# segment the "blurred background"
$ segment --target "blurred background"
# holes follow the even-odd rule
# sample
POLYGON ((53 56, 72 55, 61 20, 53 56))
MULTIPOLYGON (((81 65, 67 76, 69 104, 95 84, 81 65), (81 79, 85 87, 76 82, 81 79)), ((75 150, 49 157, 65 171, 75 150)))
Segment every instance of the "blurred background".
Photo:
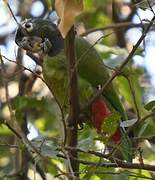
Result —
MULTIPOLYGON (((17 139, 4 123, 6 119, 9 120, 10 116, 7 104, 5 82, 7 82, 10 100, 17 119, 23 130, 30 140, 35 138, 35 142, 39 143, 40 139, 47 138, 47 143, 44 152, 50 156, 51 148, 55 147, 50 141, 60 143, 61 139, 58 129, 62 126, 60 122, 60 113, 56 103, 45 84, 30 71, 36 72, 41 75, 41 68, 31 56, 26 54, 22 49, 18 48, 14 41, 16 29, 18 26, 11 14, 5 1, 0 1, 0 52, 3 58, 5 69, 5 75, 2 69, 2 64, 0 64, 0 158, 0 179, 10 178, 18 179, 14 172, 18 172, 23 167, 22 163, 26 164, 21 178, 25 178, 28 171, 30 180, 35 178, 34 172, 36 167, 27 153, 18 149, 20 143, 17 139), (28 166, 30 162, 33 166, 28 166), (28 68, 25 71, 24 67, 28 68)), ((102 57, 106 65, 112 68, 119 66, 129 54, 154 15, 155 0, 117 0, 112 2, 108 0, 84 0, 84 11, 76 20, 76 25, 77 33, 85 36, 92 44, 103 35, 105 36, 95 47, 102 57)), ((136 101, 141 118, 145 117, 150 113, 154 113, 155 85, 155 44, 155 29, 153 25, 150 31, 136 52, 132 60, 124 71, 129 78, 134 92, 136 101), (146 109, 144 105, 151 101, 153 104, 150 108, 146 109)), ((29 18, 48 18, 56 24, 58 23, 58 17, 54 9, 54 1, 50 0, 7 0, 18 22, 22 21, 29 18)), ((155 126, 154 119, 151 118, 146 121, 141 121, 135 129, 135 139, 141 140, 136 145, 137 152, 136 163, 139 156, 139 149, 142 149, 144 161, 152 164, 155 160, 154 154, 155 150, 155 126)), ((129 119, 137 119, 137 114, 130 86, 125 78, 121 77, 116 77, 115 84, 117 85, 121 98, 128 113, 129 119)), ((84 149, 91 148, 96 150, 102 147, 102 143, 94 139, 97 133, 87 125, 87 130, 82 130, 79 134, 79 143, 84 149)), ((44 171, 49 179, 58 179, 53 176, 58 173, 59 169, 64 169, 62 160, 55 158, 51 159, 46 159, 42 163, 44 171)), ((81 179, 87 179, 96 180, 105 178, 109 180, 117 177, 108 174, 96 175, 84 167, 81 167, 81 170, 87 170, 85 174, 81 175, 81 179)), ((154 172, 132 170, 132 172, 152 178, 155 178, 154 172)), ((42 175, 36 174, 38 180, 42 175)), ((91 160, 96 160, 93 156, 91 160)), ((113 171, 112 167, 109 171, 113 171)))

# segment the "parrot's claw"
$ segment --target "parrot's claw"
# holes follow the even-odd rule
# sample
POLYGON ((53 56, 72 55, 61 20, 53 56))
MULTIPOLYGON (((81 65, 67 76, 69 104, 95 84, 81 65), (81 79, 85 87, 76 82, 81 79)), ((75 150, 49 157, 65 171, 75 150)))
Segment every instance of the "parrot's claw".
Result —
POLYGON ((49 38, 45 38, 44 42, 42 44, 43 48, 43 52, 46 53, 48 53, 50 50, 52 46, 51 42, 47 39, 49 38))
POLYGON ((83 128, 83 123, 80 122, 78 125, 78 130, 82 130, 84 127, 83 128))
POLYGON ((41 44, 42 38, 35 36, 32 37, 28 36, 24 36, 21 41, 18 42, 18 44, 21 48, 25 48, 24 49, 34 53, 40 51, 42 47, 41 48, 41 44))
POLYGON ((78 130, 82 130, 84 125, 83 125, 85 117, 83 114, 80 114, 78 122, 78 130))

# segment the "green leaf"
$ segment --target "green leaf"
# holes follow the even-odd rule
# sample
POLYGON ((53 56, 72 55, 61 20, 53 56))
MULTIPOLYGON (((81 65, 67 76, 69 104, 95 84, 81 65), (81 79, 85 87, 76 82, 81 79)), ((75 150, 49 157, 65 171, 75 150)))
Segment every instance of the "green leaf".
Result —
POLYGON ((0 136, 7 136, 8 137, 13 135, 13 132, 9 129, 8 128, 8 127, 2 124, 0 126, 0 136))
POLYGON ((13 109, 15 109, 16 111, 16 109, 20 110, 26 107, 27 106, 27 102, 26 97, 21 96, 23 97, 17 96, 19 97, 16 97, 12 105, 13 109))
POLYGON ((144 105, 144 108, 149 111, 150 110, 152 110, 155 106, 155 100, 151 101, 148 103, 144 105))
POLYGON ((12 165, 10 164, 8 164, 8 165, 2 168, 1 166, 0 173, 0 177, 3 178, 8 175, 10 174, 13 169, 12 165))
MULTIPOLYGON (((126 68, 125 70, 127 70, 128 71, 123 71, 130 81, 130 83, 134 92, 135 95, 134 95, 138 108, 139 110, 140 108, 140 114, 141 116, 144 112, 143 101, 142 102, 143 96, 143 91, 142 86, 141 88, 138 80, 138 79, 140 76, 139 72, 137 72, 133 70, 132 71, 131 67, 129 72, 126 68)), ((136 111, 135 102, 134 104, 133 96, 131 92, 131 88, 130 88, 128 80, 124 77, 122 76, 118 76, 117 79, 117 84, 119 88, 119 91, 120 93, 133 109, 134 108, 135 112, 136 111)))
POLYGON ((88 138, 80 140, 79 143, 79 147, 83 149, 83 150, 87 150, 86 151, 90 149, 94 143, 94 141, 92 137, 88 137, 88 138))
MULTIPOLYGON (((142 1, 141 3, 141 0, 139 4, 138 2, 136 6, 137 6, 138 9, 138 7, 143 10, 149 9, 149 3, 146 1, 142 1)), ((150 5, 152 6, 151 3, 150 5)))
POLYGON ((145 137, 154 136, 155 128, 155 124, 151 119, 147 119, 149 120, 139 123, 138 129, 136 129, 137 136, 139 137, 144 136, 145 137))
POLYGON ((123 172, 119 172, 121 173, 115 177, 117 177, 116 180, 129 180, 129 174, 131 174, 127 171, 121 171, 123 172))
POLYGON ((139 119, 131 119, 129 120, 123 121, 120 123, 120 127, 124 128, 127 127, 133 126, 138 120, 139 119))
POLYGON ((17 118, 18 122, 22 122, 22 121, 24 117, 24 109, 23 111, 18 109, 15 111, 16 120, 17 118))
POLYGON ((13 102, 12 106, 15 111, 16 119, 17 117, 18 122, 22 121, 24 116, 24 112, 27 110, 35 108, 35 109, 40 111, 41 110, 45 110, 46 104, 46 100, 43 98, 38 100, 37 98, 24 96, 18 96, 18 98, 17 96, 13 102))
POLYGON ((116 112, 112 114, 106 118, 105 119, 103 123, 102 124, 102 128, 101 126, 102 132, 107 133, 105 134, 109 137, 114 134, 115 131, 117 130, 119 122, 121 118, 120 114, 116 112))
POLYGON ((44 98, 40 99, 34 98, 34 97, 18 96, 13 103, 13 108, 17 110, 17 109, 19 110, 23 110, 25 108, 40 108, 40 109, 44 107, 45 105, 46 107, 46 100, 44 98))
POLYGON ((58 157, 56 156, 58 153, 57 147, 56 144, 52 141, 50 140, 46 140, 44 137, 40 137, 40 136, 36 138, 31 141, 32 144, 39 150, 41 154, 47 157, 58 157))

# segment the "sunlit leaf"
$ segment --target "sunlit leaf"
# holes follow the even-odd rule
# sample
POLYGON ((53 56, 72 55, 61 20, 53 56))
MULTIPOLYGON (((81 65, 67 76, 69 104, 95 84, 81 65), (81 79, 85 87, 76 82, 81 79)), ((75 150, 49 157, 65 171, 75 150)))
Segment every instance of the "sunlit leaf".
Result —
POLYGON ((119 122, 121 118, 121 117, 119 113, 114 113, 112 114, 106 118, 105 119, 103 123, 102 122, 102 126, 101 130, 109 136, 107 137, 109 137, 114 134, 115 131, 117 130, 119 122))
POLYGON ((77 17, 83 10, 83 0, 56 0, 55 3, 55 7, 58 14, 61 20, 60 19, 59 29, 63 37, 65 37, 72 26, 74 23, 76 15, 77 17))
POLYGON ((138 119, 133 119, 129 120, 123 121, 120 123, 120 127, 125 128, 125 127, 129 127, 133 125, 137 122, 138 119))
POLYGON ((38 137, 34 139, 30 142, 42 153, 40 154, 42 154, 47 157, 56 157, 56 156, 58 153, 57 148, 53 141, 51 140, 47 140, 42 137, 38 137))
POLYGON ((93 140, 91 136, 90 138, 87 138, 79 141, 79 147, 85 150, 89 150, 92 146, 94 143, 94 138, 93 140))
POLYGON ((140 114, 140 115, 143 114, 144 110, 143 105, 143 101, 142 86, 141 88, 138 80, 139 76, 139 74, 135 71, 134 71, 130 68, 126 70, 128 71, 126 72, 124 72, 129 80, 129 82, 125 77, 121 76, 117 77, 117 84, 119 88, 119 90, 121 94, 128 103, 129 103, 130 107, 134 108, 134 109, 136 113, 136 108, 135 104, 134 99, 135 98, 137 106, 138 106, 138 109, 141 109, 140 114), (129 83, 130 80, 130 85, 129 83), (134 95, 132 94, 134 93, 134 95), (133 90, 133 93, 132 92, 133 90))
POLYGON ((144 108, 149 111, 150 110, 152 110, 155 106, 155 100, 151 101, 148 103, 144 105, 144 108))
POLYGON ((0 177, 3 178, 8 175, 11 174, 11 173, 13 169, 12 165, 10 164, 8 164, 8 165, 0 169, 0 177))

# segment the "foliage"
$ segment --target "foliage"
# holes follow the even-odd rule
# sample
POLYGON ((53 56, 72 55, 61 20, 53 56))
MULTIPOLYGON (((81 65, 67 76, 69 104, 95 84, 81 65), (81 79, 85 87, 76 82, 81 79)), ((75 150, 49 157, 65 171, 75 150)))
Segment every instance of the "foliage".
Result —
MULTIPOLYGON (((0 32, 0 50, 1 54, 0 75, 0 164, 0 179, 15 179, 19 176, 24 177, 23 173, 27 173, 26 167, 28 166, 28 175, 30 179, 35 179, 29 171, 35 171, 38 180, 44 174, 51 179, 64 179, 68 177, 66 166, 69 162, 68 157, 68 151, 70 147, 64 147, 63 142, 64 125, 63 120, 67 117, 62 117, 61 110, 47 86, 42 80, 41 72, 38 67, 31 58, 24 54, 20 48, 14 53, 15 46, 13 37, 15 33, 14 21, 5 1, 0 3, 0 8, 7 18, 4 22, 0 21, 0 27, 5 30, 0 32), (13 125, 15 120, 22 131, 29 139, 30 143, 19 137, 9 125, 13 125), (12 60, 17 59, 15 63, 8 60, 12 60)), ((83 128, 78 131, 78 145, 77 150, 79 154, 80 168, 80 179, 87 180, 87 179, 94 180, 109 179, 107 180, 135 179, 139 180, 144 179, 155 179, 155 174, 149 165, 148 169, 144 168, 143 163, 152 164, 155 160, 154 154, 155 134, 154 112, 155 100, 149 101, 150 90, 154 88, 150 81, 148 74, 144 66, 137 66, 134 62, 135 55, 113 81, 128 115, 128 120, 121 123, 119 114, 115 113, 105 119, 102 125, 102 133, 108 135, 103 138, 92 125, 89 118, 89 125, 86 118, 84 119, 83 128), (106 156, 114 146, 116 155, 120 145, 110 142, 110 138, 116 130, 119 123, 122 128, 128 128, 129 134, 132 134, 134 157, 134 162, 140 163, 138 168, 129 168, 128 163, 122 165, 117 159, 113 159, 113 153, 108 157, 106 156), (104 146, 108 144, 108 148, 104 146)), ((82 1, 76 0, 71 4, 68 0, 61 14, 63 21, 61 30, 65 37, 71 25, 76 24, 78 33, 81 34, 86 30, 87 37, 92 44, 101 36, 105 37, 95 47, 109 70, 111 76, 125 60, 131 50, 127 45, 133 46, 130 41, 125 38, 130 26, 124 26, 122 35, 122 29, 116 25, 121 25, 125 23, 133 24, 132 20, 136 15, 140 9, 151 9, 153 1, 142 1, 132 1, 127 3, 126 1, 114 1, 113 6, 117 6, 112 15, 112 5, 110 0, 83 0, 84 8, 82 12, 82 1), (66 15, 65 13, 72 12, 74 10, 73 15, 67 14, 67 16, 72 16, 68 26, 63 24, 69 19, 63 19, 66 15), (125 41, 125 47, 120 46, 120 41, 125 41), (94 33, 89 33, 90 29, 94 33), (115 25, 110 27, 113 22, 115 25), (76 7, 79 2, 80 6, 76 7), (125 12, 125 7, 128 12, 125 12)), ((13 12, 17 20, 36 17, 47 17, 52 20, 57 18, 51 14, 54 1, 47 0, 45 1, 39 0, 44 11, 34 13, 38 7, 35 1, 16 1, 12 4, 8 1, 13 12)), ((81 80, 80 85, 83 90, 80 98, 89 100, 93 90, 90 85, 81 80)), ((143 51, 145 47, 145 44, 138 47, 136 54, 143 59, 144 56, 143 51)), ((90 112, 84 112, 87 118, 90 112)), ((56 8, 60 8, 59 3, 56 8)), ((148 21, 144 26, 149 23, 148 21)))

